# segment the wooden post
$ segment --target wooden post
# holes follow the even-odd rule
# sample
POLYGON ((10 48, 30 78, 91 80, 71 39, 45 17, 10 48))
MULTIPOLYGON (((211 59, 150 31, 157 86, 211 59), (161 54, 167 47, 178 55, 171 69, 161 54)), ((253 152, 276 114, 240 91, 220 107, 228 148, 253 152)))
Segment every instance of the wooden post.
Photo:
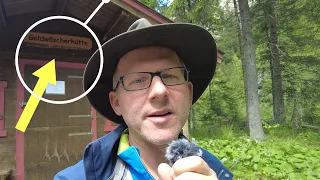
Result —
POLYGON ((7 131, 5 129, 5 107, 4 109, 5 103, 5 96, 4 92, 6 87, 7 87, 7 82, 5 81, 0 81, 0 137, 7 137, 7 131))
POLYGON ((189 132, 189 130, 188 125, 189 121, 187 121, 184 126, 183 129, 183 135, 187 137, 188 139, 190 137, 189 132))

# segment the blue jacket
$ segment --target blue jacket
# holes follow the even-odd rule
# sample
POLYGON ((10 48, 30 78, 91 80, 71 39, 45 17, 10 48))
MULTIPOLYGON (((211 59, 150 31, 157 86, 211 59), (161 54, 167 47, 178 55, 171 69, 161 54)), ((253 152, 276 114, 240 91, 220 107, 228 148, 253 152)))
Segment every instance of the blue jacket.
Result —
MULTIPOLYGON (((117 155, 119 140, 122 133, 127 127, 125 124, 120 124, 116 129, 104 136, 100 138, 93 142, 89 143, 85 149, 83 159, 73 166, 67 168, 59 172, 54 178, 54 180, 105 180, 109 178, 113 173, 118 156, 117 155)), ((207 163, 215 172, 220 180, 228 180, 232 179, 233 175, 215 156, 211 154, 206 150, 202 149, 203 153, 202 157, 207 163)))

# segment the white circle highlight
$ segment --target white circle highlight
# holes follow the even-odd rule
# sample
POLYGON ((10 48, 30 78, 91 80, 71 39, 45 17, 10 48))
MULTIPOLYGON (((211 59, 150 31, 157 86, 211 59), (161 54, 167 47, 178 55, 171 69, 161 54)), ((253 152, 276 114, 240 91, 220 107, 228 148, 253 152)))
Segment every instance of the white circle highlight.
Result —
POLYGON ((20 39, 16 49, 15 58, 15 64, 17 73, 20 80, 22 84, 27 90, 30 93, 37 98, 45 102, 53 104, 66 104, 74 102, 82 98, 88 94, 95 86, 100 78, 103 68, 103 58, 104 60, 102 47, 95 33, 84 23, 74 18, 66 16, 51 16, 46 18, 45 18, 38 21, 28 28, 24 33, 20 39), (22 77, 19 68, 18 60, 19 52, 22 43, 27 34, 36 26, 42 23, 48 21, 53 20, 56 19, 60 19, 72 21, 81 25, 89 31, 94 38, 98 46, 100 54, 100 65, 97 77, 89 89, 79 96, 72 99, 61 101, 56 101, 47 99, 39 96, 35 93, 27 86, 22 77))

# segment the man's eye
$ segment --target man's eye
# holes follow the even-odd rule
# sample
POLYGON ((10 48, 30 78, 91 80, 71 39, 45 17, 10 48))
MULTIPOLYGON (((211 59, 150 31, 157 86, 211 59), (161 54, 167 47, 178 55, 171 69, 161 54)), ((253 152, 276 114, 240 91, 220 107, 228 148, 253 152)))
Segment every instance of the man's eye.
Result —
POLYGON ((140 83, 144 81, 144 79, 139 79, 135 80, 135 83, 140 83))
POLYGON ((169 79, 176 78, 178 77, 172 74, 165 74, 161 77, 164 79, 169 79))
POLYGON ((132 80, 130 84, 139 84, 144 82, 147 80, 144 78, 140 78, 138 79, 132 80))

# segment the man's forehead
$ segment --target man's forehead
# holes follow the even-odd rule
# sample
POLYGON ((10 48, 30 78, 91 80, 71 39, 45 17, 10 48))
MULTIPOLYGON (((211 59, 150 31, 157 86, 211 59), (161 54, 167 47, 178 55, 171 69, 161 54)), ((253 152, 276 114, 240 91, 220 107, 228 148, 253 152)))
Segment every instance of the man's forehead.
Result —
POLYGON ((144 47, 132 50, 125 54, 120 60, 133 59, 140 59, 156 57, 158 58, 172 56, 177 56, 175 51, 167 47, 157 46, 151 46, 147 47, 144 47))
POLYGON ((184 66, 184 64, 175 51, 167 47, 159 46, 151 46, 147 47, 144 47, 132 50, 126 54, 121 58, 120 59, 114 72, 114 78, 118 79, 118 76, 122 75, 129 72, 121 72, 125 69, 129 68, 134 65, 145 65, 147 62, 152 62, 152 64, 156 64, 157 62, 155 59, 170 59, 170 61, 173 65, 174 66, 184 66), (119 75, 119 71, 120 69, 121 73, 119 75), (150 59, 153 59, 153 61, 150 61, 150 59))
POLYGON ((124 55, 119 61, 118 66, 117 64, 117 69, 122 67, 125 66, 129 66, 135 64, 142 64, 150 62, 155 63, 158 61, 156 60, 164 59, 168 60, 173 63, 177 65, 181 65, 181 61, 180 59, 175 51, 167 47, 151 46, 153 47, 145 47, 133 50, 124 55))

